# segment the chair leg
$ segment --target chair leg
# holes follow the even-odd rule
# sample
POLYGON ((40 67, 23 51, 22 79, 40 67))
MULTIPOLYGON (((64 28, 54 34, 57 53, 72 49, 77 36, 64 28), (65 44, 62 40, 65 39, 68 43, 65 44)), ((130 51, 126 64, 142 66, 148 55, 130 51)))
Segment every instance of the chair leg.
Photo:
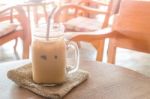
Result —
POLYGON ((81 42, 79 41, 77 42, 78 48, 81 48, 81 42))
POLYGON ((16 52, 16 48, 18 43, 18 39, 16 37, 15 41, 14 50, 14 52, 16 52))
POLYGON ((28 43, 24 43, 25 41, 23 43, 23 49, 22 58, 25 59, 29 58, 29 48, 30 44, 28 43))
POLYGON ((35 7, 33 7, 33 11, 34 21, 35 26, 38 27, 39 16, 38 15, 38 10, 37 6, 35 7))
POLYGON ((15 41, 14 49, 14 53, 16 57, 16 59, 20 59, 19 55, 16 49, 18 42, 18 38, 16 38, 15 41))
POLYGON ((44 6, 41 7, 43 7, 45 19, 46 23, 48 22, 48 16, 45 4, 44 6))
POLYGON ((113 64, 115 64, 116 52, 116 47, 113 41, 114 40, 110 40, 108 50, 107 54, 108 52, 108 57, 107 62, 113 64))
POLYGON ((97 51, 97 55, 96 60, 98 61, 102 61, 103 57, 104 47, 105 40, 99 40, 92 42, 92 43, 94 47, 95 47, 97 51))

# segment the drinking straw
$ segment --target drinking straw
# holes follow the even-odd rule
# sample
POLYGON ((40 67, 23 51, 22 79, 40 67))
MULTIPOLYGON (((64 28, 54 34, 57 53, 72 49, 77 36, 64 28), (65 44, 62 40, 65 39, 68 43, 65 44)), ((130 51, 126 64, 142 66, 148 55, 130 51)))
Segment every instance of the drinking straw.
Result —
POLYGON ((49 38, 49 32, 51 28, 50 27, 52 23, 53 22, 51 22, 54 15, 57 10, 55 9, 57 9, 57 5, 55 5, 55 6, 52 10, 52 11, 48 17, 48 19, 47 30, 46 37, 47 41, 49 38))

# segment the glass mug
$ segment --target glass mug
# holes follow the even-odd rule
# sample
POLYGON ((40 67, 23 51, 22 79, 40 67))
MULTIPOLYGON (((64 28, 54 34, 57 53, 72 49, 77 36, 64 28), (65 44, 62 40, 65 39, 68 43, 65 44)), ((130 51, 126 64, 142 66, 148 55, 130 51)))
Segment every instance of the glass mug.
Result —
POLYGON ((73 42, 66 42, 64 38, 64 28, 62 24, 52 24, 50 27, 50 33, 48 37, 47 38, 46 34, 34 34, 34 38, 32 44, 32 73, 33 81, 37 83, 55 84, 59 84, 65 82, 67 76, 71 74, 72 73, 77 71, 79 67, 79 52, 77 44, 73 42), (74 59, 75 61, 74 66, 73 66, 69 69, 67 69, 67 65, 70 65, 68 64, 67 63, 67 50, 72 48, 73 50, 74 48, 74 59))

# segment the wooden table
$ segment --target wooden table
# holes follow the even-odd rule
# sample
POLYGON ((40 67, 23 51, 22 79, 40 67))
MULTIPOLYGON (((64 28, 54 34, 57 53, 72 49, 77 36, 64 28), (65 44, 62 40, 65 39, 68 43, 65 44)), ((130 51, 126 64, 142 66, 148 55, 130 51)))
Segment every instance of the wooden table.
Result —
MULTIPOLYGON (((79 86, 75 88, 68 94, 63 98, 66 99, 150 99, 150 78, 131 70, 126 69, 118 66, 91 61, 81 61, 80 66, 80 68, 84 69, 90 72, 90 76, 88 80, 83 83, 79 86)), ((30 62, 29 60, 20 60, 22 61, 17 61, 5 63, 1 63, 0 66, 0 99, 43 99, 43 97, 37 95, 23 88, 19 87, 10 80, 7 77, 7 71, 13 68, 15 68, 30 62)))

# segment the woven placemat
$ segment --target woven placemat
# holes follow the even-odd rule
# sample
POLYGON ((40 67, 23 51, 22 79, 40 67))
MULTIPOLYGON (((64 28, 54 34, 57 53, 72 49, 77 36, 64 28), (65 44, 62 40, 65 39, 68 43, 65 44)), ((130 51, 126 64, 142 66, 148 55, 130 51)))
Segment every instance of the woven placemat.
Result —
POLYGON ((32 64, 27 64, 25 65, 20 67, 9 71, 8 72, 7 74, 8 78, 15 82, 16 84, 29 90, 35 93, 44 97, 50 98, 53 99, 60 99, 64 97, 71 89, 77 86, 88 78, 88 74, 90 74, 86 71, 82 70, 79 69, 77 72, 73 73, 67 77, 67 79, 65 83, 59 85, 53 86, 47 86, 40 84, 36 84, 32 79, 32 74, 31 67, 32 69, 32 64))

